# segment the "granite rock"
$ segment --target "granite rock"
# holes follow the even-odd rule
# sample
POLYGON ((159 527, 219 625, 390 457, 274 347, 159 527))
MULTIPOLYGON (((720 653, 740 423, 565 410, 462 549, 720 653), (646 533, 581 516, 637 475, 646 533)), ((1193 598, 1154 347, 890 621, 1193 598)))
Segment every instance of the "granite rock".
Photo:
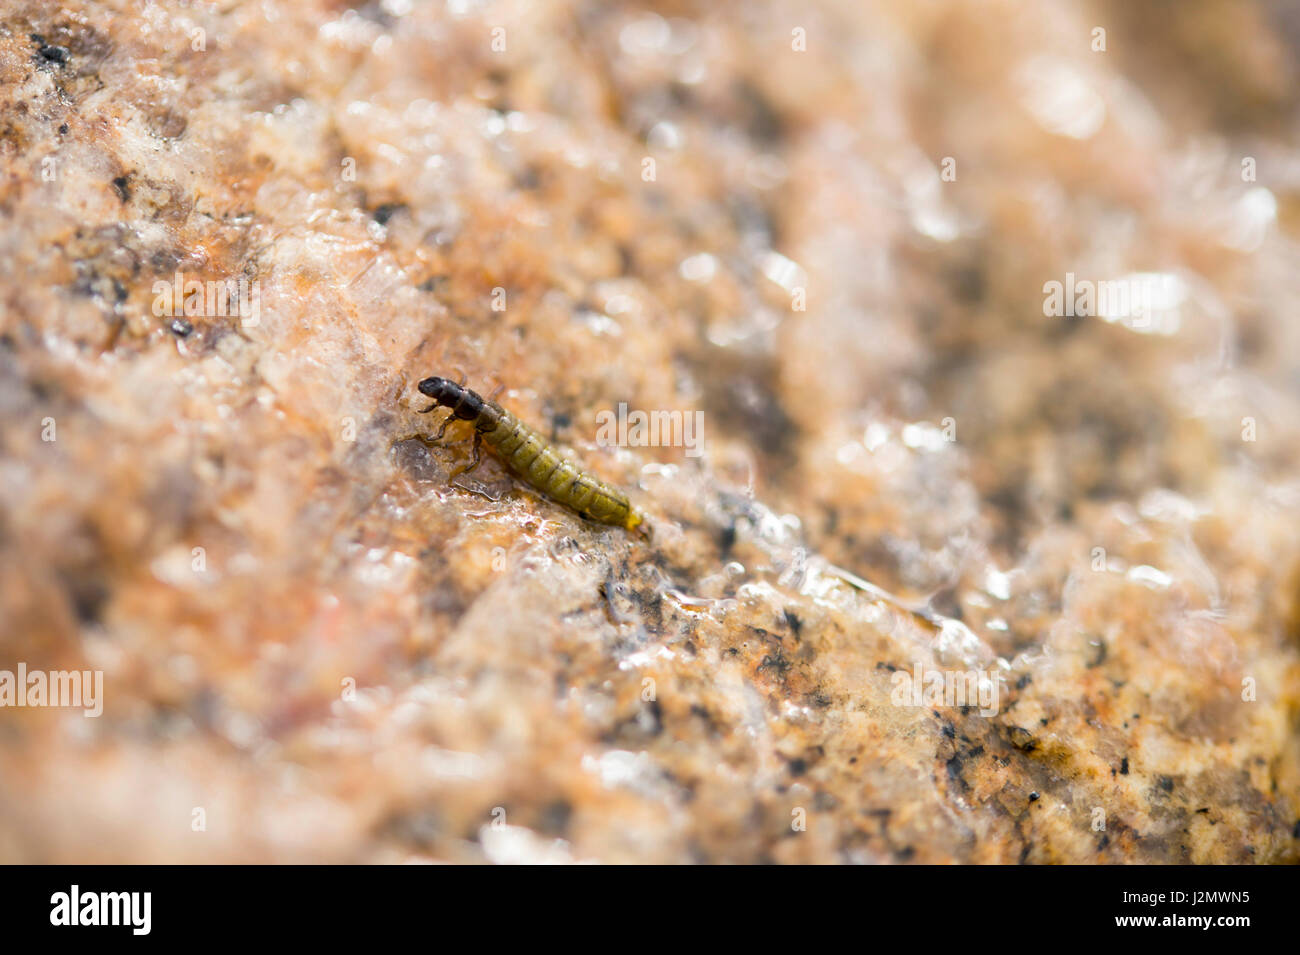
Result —
POLYGON ((1300 329, 1292 319, 1300 226, 1300 28, 1271 4, 1072 2, 580 3, 259 2, 0 2, 0 669, 100 671, 104 709, 0 708, 0 860, 8 862, 1295 862, 1300 860, 1300 329), (430 448, 415 382, 428 374, 465 375, 631 497, 652 517, 653 542, 595 526, 533 493, 493 460, 454 480, 469 441, 430 448), (598 414, 626 407, 701 416, 705 446, 614 446, 598 439, 598 414), (1147 306, 1085 304, 1082 315, 1047 315, 1050 282, 1140 291, 1147 306))

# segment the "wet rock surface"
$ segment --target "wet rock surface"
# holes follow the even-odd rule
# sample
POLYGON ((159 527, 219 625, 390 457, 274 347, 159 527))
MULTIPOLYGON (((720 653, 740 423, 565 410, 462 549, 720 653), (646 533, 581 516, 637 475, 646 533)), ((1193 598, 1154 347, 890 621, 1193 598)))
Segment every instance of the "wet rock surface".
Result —
POLYGON ((67 708, 0 708, 0 859, 6 861, 1297 862, 1300 830, 1300 342, 1296 324, 1300 20, 1266 4, 1122 3, 746 4, 360 4, 5 3, 0 28, 0 669, 102 671, 103 715, 67 708), (430 373, 466 377, 635 500, 655 525, 652 543, 590 524, 533 492, 491 458, 467 475, 468 429, 433 449, 413 437, 436 429, 414 384, 430 373), (598 439, 598 414, 627 408, 702 415, 704 447, 614 445, 598 439), (1051 282, 1147 295, 1146 308, 1069 297, 1079 314, 1046 314, 1051 282))

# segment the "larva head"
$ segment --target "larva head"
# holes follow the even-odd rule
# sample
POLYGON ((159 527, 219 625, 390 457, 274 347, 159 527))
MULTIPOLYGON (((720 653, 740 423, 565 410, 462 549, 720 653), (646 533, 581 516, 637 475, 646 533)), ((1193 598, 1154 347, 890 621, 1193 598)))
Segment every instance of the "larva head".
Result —
POLYGON ((475 421, 485 410, 485 401, 475 392, 447 379, 436 377, 423 379, 417 386, 421 393, 434 400, 435 404, 451 408, 454 416, 460 420, 475 421))
POLYGON ((447 379, 434 376, 421 380, 417 386, 420 393, 433 400, 439 405, 454 406, 464 391, 458 384, 447 379))

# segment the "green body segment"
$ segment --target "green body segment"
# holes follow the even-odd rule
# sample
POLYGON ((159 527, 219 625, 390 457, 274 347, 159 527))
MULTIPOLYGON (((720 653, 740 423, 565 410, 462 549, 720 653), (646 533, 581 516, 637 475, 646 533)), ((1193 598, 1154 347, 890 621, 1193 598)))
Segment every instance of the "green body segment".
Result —
POLYGON ((559 455, 540 434, 495 402, 485 401, 485 407, 475 425, 484 442, 524 481, 557 502, 596 522, 635 530, 643 519, 622 492, 585 472, 559 455))

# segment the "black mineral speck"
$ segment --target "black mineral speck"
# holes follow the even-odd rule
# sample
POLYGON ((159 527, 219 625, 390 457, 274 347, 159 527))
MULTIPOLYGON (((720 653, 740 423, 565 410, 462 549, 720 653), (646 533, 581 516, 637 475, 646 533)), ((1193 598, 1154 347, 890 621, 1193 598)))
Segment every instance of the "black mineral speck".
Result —
POLYGON ((730 524, 721 528, 718 533, 718 546, 721 554, 724 558, 730 554, 735 544, 737 537, 737 530, 735 524, 730 524))
POLYGON ((66 65, 70 59, 70 52, 67 47, 45 43, 44 38, 38 35, 32 35, 32 40, 38 44, 37 55, 43 61, 61 66, 66 65))
POLYGON ((538 824, 538 828, 545 833, 558 837, 562 837, 567 834, 573 812, 573 807, 567 800, 559 799, 549 803, 542 811, 538 824))
POLYGON ((193 324, 184 318, 174 318, 169 325, 170 330, 179 337, 184 338, 189 336, 193 331, 193 324))
POLYGON ((375 221, 382 226, 386 226, 394 214, 406 207, 401 203, 384 203, 376 208, 372 214, 375 221))
POLYGON ((798 641, 802 632, 802 621, 794 612, 789 609, 784 609, 783 616, 785 621, 796 641, 798 641))
POLYGON ((1037 748, 1037 742, 1031 733, 1022 727, 1013 726, 1008 729, 1008 735, 1011 742, 1016 748, 1026 752, 1031 752, 1037 748))

